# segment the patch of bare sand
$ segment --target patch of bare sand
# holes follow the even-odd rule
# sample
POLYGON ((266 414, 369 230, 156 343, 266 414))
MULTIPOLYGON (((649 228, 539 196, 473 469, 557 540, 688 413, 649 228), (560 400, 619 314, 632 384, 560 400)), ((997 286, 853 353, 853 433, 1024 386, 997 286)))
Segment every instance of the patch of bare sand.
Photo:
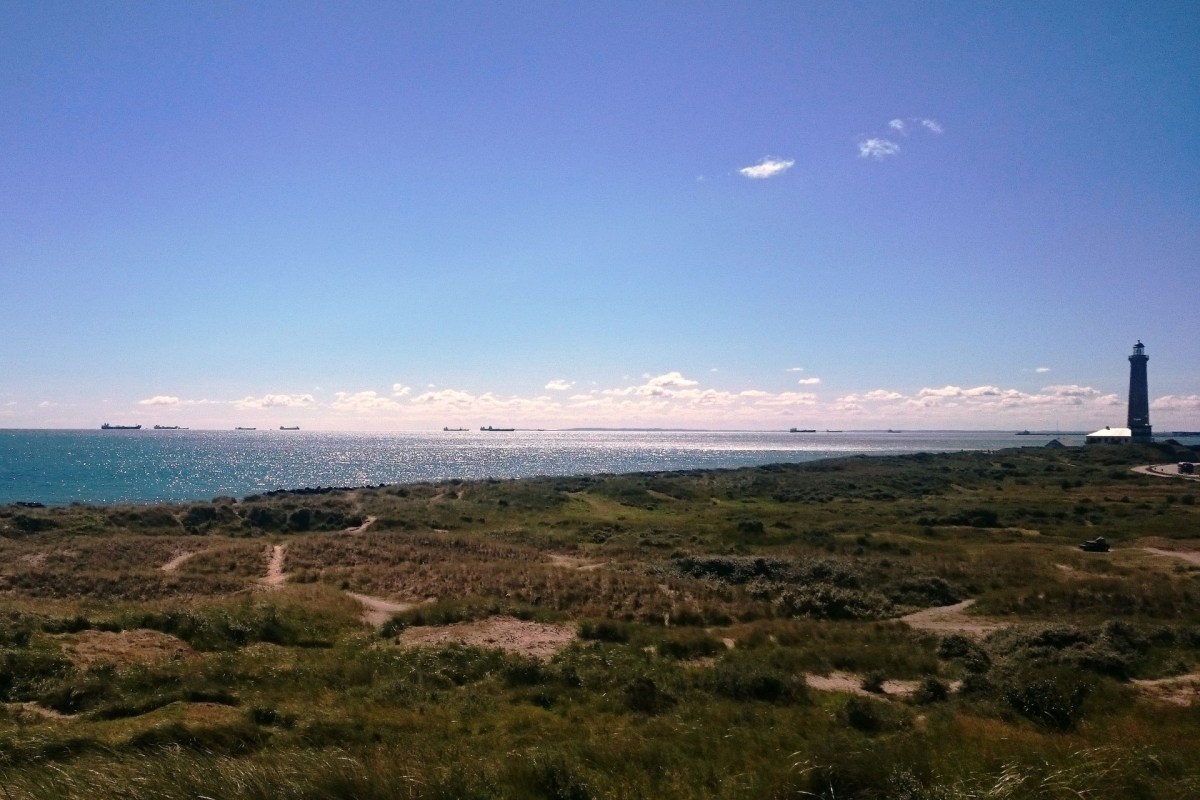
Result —
POLYGON ((893 680, 885 681, 882 686, 882 693, 869 692, 863 688, 863 676, 839 671, 835 671, 825 675, 820 675, 812 673, 806 673, 804 677, 807 685, 811 688, 820 691, 825 691, 849 693, 870 697, 879 697, 880 694, 891 697, 906 697, 912 695, 916 690, 919 684, 915 681, 903 681, 893 680))
POLYGON ((551 564, 561 568, 587 572, 596 570, 606 566, 608 562, 594 562, 576 557, 557 554, 546 554, 551 564))
POLYGON ((400 644, 406 646, 417 646, 455 644, 502 649, 511 652, 543 659, 549 658, 576 639, 576 631, 572 628, 521 620, 508 616, 495 616, 487 619, 444 626, 417 627, 405 629, 397 639, 400 644))
POLYGON ((1196 704, 1200 697, 1200 673, 1193 673, 1184 675, 1158 679, 1144 680, 1133 679, 1132 683, 1145 693, 1154 698, 1174 705, 1189 706, 1196 704))
POLYGON ((22 555, 17 559, 18 562, 31 567, 36 567, 41 565, 46 559, 48 554, 45 552, 36 552, 22 555))
POLYGON ((1154 547, 1143 547, 1143 551, 1158 555, 1176 558, 1184 560, 1194 565, 1200 566, 1200 551, 1190 550, 1170 550, 1154 547))
POLYGON ((977 638, 981 638, 998 629, 1006 627, 1005 623, 980 617, 968 616, 964 611, 976 602, 973 598, 952 605, 926 609, 898 618, 914 629, 923 630, 939 633, 959 633, 977 638))
POLYGON ((378 628, 382 626, 395 614, 413 608, 421 604, 414 602, 406 602, 400 603, 388 601, 380 598, 355 593, 347 592, 347 596, 351 597, 363 606, 362 620, 378 628))
POLYGON ((117 632, 88 630, 73 634, 64 634, 56 637, 73 664, 82 670, 97 664, 112 664, 120 666, 137 663, 149 663, 190 657, 195 654, 192 648, 185 642, 173 636, 156 631, 141 629, 117 632))

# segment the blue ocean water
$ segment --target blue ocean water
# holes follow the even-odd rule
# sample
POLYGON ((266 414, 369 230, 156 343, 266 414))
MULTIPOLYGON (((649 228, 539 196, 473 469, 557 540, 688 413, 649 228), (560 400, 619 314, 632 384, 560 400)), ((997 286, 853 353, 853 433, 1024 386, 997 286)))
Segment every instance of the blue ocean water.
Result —
MULTIPOLYGON (((268 490, 323 486, 358 486, 459 478, 514 477, 733 467, 805 461, 838 456, 995 449, 1046 444, 1053 437, 995 432, 827 432, 800 434, 777 432, 568 431, 373 433, 285 431, 202 431, 0 430, 0 504, 22 501, 52 504, 207 500, 217 496, 239 497, 268 490)), ((1082 437, 1064 437, 1065 444, 1082 444, 1082 437)))

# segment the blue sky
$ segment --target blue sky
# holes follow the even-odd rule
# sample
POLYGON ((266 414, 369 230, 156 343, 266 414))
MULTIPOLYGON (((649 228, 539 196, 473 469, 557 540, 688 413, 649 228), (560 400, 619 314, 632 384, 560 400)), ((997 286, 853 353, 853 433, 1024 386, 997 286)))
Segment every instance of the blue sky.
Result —
POLYGON ((1200 427, 1200 154, 1200 9, 1193 3, 547 3, 58 3, 41 0, 0 6, 0 427, 92 427, 102 421, 214 426, 295 424, 328 429, 418 429, 445 425, 997 428, 1123 424, 1130 345, 1147 343, 1154 427, 1200 427))

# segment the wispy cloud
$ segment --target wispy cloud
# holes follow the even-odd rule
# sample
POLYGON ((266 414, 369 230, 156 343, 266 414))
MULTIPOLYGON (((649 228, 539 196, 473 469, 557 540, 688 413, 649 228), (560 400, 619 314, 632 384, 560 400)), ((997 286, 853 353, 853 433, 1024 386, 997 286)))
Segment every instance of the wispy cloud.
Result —
POLYGON ((786 372, 801 372, 805 371, 805 367, 796 367, 786 368, 786 372))
POLYGON ((573 383, 563 379, 554 379, 547 383, 544 388, 551 391, 568 391, 573 387, 573 383))
POLYGON ((1035 372, 1041 374, 1048 373, 1052 370, 1048 367, 1043 366, 1035 368, 1035 372))
POLYGON ((758 164, 738 169, 739 173, 745 177, 752 179, 764 179, 773 177, 786 171, 794 165, 794 160, 766 157, 758 164))
MULTIPOLYGON (((898 155, 901 149, 897 142, 883 136, 863 136, 858 142, 860 157, 881 160, 898 155)), ((893 118, 887 124, 887 134, 909 137, 911 130, 924 130, 930 133, 941 135, 944 131, 944 127, 935 119, 914 117, 909 119, 899 118, 893 118)))
POLYGON ((893 141, 881 138, 869 138, 858 143, 861 158, 869 158, 878 160, 897 155, 900 151, 900 146, 893 141))
POLYGON ((397 397, 403 397, 409 395, 411 392, 411 387, 405 385, 401 383, 394 383, 392 389, 392 394, 397 397))
POLYGON ((803 378, 798 381, 798 385, 817 385, 821 383, 821 379, 818 377, 806 377, 808 378, 803 378))

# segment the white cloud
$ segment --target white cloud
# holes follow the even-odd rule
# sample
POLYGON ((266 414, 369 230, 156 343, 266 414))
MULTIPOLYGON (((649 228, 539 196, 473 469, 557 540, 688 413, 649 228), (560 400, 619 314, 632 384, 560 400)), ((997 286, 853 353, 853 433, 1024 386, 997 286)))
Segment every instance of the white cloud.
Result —
POLYGON ((893 119, 888 123, 888 127, 898 132, 903 133, 906 131, 906 124, 904 120, 897 118, 898 119, 893 119))
POLYGON ((397 397, 404 397, 411 393, 411 387, 398 383, 394 383, 392 389, 392 394, 397 397))
POLYGON ((816 385, 821 383, 821 379, 817 377, 809 377, 807 378, 803 378, 798 381, 798 384, 803 385, 816 385))
POLYGON ((794 367, 786 369, 787 372, 801 372, 805 371, 805 367, 794 367))
POLYGON ((920 120, 920 124, 928 130, 936 134, 942 134, 944 130, 943 126, 935 120, 926 118, 920 120))
POLYGON ((179 397, 173 396, 158 395, 138 401, 138 405, 149 406, 175 406, 180 405, 181 401, 179 397))
POLYGON ((1035 372, 1041 374, 1049 373, 1052 370, 1048 367, 1043 366, 1035 368, 1035 372))
MULTIPOLYGON (((1200 395, 1188 395, 1184 396, 1172 395, 1167 395, 1155 399, 1151 404, 1151 408, 1158 410, 1200 412, 1200 395)), ((1195 428, 1189 428, 1190 431, 1195 428)))
POLYGON ((766 179, 782 173, 794 166, 795 161, 769 157, 765 157, 759 164, 739 169, 739 173, 745 177, 752 179, 766 179))
POLYGON ((861 158, 872 158, 876 160, 882 160, 887 157, 893 156, 900 152, 900 147, 896 142, 881 138, 869 138, 858 143, 861 158))
POLYGON ((330 407, 336 411, 354 413, 373 413, 383 411, 390 412, 399 410, 404 407, 401 402, 391 397, 380 394, 374 391, 349 392, 336 392, 330 407))
POLYGON ((568 391, 574 386, 573 382, 570 382, 563 379, 554 379, 547 383, 544 388, 551 391, 568 391))
POLYGON ((235 407, 245 410, 254 410, 272 408, 300 408, 311 407, 316 404, 315 398, 310 394, 297 395, 281 394, 266 394, 261 397, 249 396, 233 403, 235 407))

